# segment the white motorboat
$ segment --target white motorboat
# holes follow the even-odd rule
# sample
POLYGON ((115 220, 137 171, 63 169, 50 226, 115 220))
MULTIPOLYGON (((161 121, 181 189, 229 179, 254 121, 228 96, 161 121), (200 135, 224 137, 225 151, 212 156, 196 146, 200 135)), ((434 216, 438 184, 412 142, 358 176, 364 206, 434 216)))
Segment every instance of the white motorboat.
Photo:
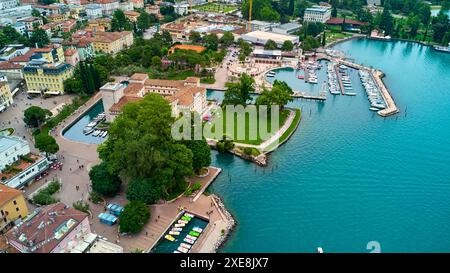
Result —
POLYGON ((180 246, 176 249, 179 251, 183 253, 188 253, 189 251, 190 250, 180 246))
POLYGON ((319 253, 323 253, 323 248, 321 247, 317 247, 317 252, 319 253))
POLYGON ((174 226, 177 228, 185 227, 185 224, 183 223, 181 224, 175 224, 174 226))
POLYGON ((195 217, 193 214, 186 212, 183 214, 188 217, 193 218, 195 217))
POLYGON ((188 234, 187 236, 186 234, 186 238, 190 239, 194 241, 197 240, 197 237, 193 236, 188 234))
POLYGON ((173 230, 169 231, 169 234, 172 235, 180 235, 180 232, 178 231, 174 231, 173 230))
POLYGON ((200 233, 204 230, 202 228, 198 227, 194 227, 192 230, 196 232, 200 233))
POLYGON ((186 249, 190 249, 192 246, 190 244, 182 243, 181 242, 180 246, 186 248, 186 249))
POLYGON ((194 244, 195 242, 196 241, 188 238, 185 238, 182 240, 190 244, 194 244))

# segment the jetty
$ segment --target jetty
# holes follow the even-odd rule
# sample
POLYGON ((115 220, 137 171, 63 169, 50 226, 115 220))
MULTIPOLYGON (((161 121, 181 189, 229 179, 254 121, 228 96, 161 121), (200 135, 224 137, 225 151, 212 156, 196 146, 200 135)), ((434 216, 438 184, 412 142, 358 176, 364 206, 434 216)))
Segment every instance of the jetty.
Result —
POLYGON ((342 95, 345 95, 344 91, 344 87, 342 81, 342 79, 338 70, 338 65, 340 64, 336 64, 335 66, 334 64, 334 69, 339 83, 340 89, 342 95))
POLYGON ((326 98, 326 93, 320 92, 320 94, 318 95, 312 95, 305 92, 295 91, 294 91, 292 95, 292 97, 297 98, 307 99, 312 100, 324 101, 328 98, 326 98))

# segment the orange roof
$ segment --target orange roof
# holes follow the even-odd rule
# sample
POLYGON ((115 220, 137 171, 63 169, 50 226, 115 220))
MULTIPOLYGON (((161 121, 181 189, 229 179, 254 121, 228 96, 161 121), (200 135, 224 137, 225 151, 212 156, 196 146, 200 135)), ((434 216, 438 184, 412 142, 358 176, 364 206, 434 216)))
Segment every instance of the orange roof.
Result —
POLYGON ((22 193, 22 192, 13 188, 7 186, 1 183, 0 184, 0 208, 11 200, 23 194, 22 193))
POLYGON ((144 87, 144 85, 140 83, 130 83, 124 90, 124 94, 127 96, 136 96, 137 98, 139 91, 141 91, 144 87))
POLYGON ((124 14, 130 16, 138 16, 141 14, 139 12, 131 11, 124 11, 124 14))
POLYGON ((179 44, 177 44, 170 49, 173 50, 177 49, 186 50, 192 50, 198 52, 196 53, 200 53, 207 49, 205 48, 207 47, 197 45, 179 44))
POLYGON ((7 61, 3 62, 1 62, 0 65, 0 69, 4 70, 13 69, 21 69, 23 66, 19 64, 14 63, 7 61))
POLYGON ((74 48, 68 48, 64 53, 65 56, 71 56, 77 53, 77 50, 74 48))
POLYGON ((134 73, 130 78, 130 80, 135 80, 140 81, 144 80, 148 78, 148 75, 145 73, 134 73))
POLYGON ((114 104, 109 110, 109 111, 114 112, 120 112, 125 105, 130 102, 134 102, 143 99, 140 97, 125 96, 121 98, 118 103, 114 104))
POLYGON ((182 89, 174 95, 171 96, 167 99, 171 102, 178 100, 178 104, 185 106, 191 105, 192 104, 194 99, 194 95, 199 92, 205 92, 206 90, 205 88, 201 87, 187 87, 182 89))

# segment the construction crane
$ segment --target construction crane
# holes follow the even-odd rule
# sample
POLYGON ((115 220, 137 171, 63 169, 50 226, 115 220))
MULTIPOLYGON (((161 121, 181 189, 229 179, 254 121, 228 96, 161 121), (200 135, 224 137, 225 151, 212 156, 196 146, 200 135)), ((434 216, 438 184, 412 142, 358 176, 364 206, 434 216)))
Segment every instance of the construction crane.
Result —
POLYGON ((252 31, 251 27, 252 11, 252 4, 253 0, 249 0, 249 13, 248 24, 247 29, 250 33, 251 29, 252 31))

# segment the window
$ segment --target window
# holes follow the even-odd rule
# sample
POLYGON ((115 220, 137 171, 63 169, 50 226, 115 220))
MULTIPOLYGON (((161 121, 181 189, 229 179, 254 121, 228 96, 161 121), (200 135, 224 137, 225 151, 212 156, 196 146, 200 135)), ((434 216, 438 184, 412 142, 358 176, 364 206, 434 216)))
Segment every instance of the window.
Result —
POLYGON ((13 202, 14 205, 17 205, 17 201, 15 199, 13 202))
POLYGON ((16 211, 19 211, 19 207, 16 207, 16 211))

